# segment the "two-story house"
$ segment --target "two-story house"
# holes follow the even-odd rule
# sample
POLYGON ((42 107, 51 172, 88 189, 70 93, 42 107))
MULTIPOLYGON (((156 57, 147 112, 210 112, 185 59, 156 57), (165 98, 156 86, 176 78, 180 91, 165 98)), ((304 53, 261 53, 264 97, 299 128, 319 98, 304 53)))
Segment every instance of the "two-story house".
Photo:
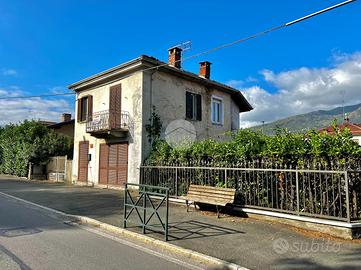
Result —
POLYGON ((181 49, 176 47, 169 50, 168 64, 151 57, 143 55, 135 59, 70 85, 69 89, 74 90, 77 95, 76 108, 77 116, 75 125, 73 167, 73 183, 112 187, 118 187, 126 182, 135 183, 139 182, 139 167, 150 152, 151 148, 146 131, 146 128, 154 108, 162 122, 162 137, 168 124, 174 120, 180 119, 191 122, 195 129, 197 139, 216 137, 228 131, 239 129, 240 113, 252 110, 251 106, 238 90, 210 79, 210 71, 211 63, 201 61, 199 75, 181 69, 181 49))

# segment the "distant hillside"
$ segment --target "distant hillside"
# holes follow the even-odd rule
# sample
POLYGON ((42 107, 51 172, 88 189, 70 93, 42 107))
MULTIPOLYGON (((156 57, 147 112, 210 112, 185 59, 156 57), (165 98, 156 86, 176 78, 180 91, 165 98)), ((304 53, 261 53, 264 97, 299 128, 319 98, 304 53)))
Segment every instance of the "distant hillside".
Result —
MULTIPOLYGON (((292 132, 301 132, 310 129, 320 129, 330 125, 335 118, 337 119, 338 123, 342 123, 344 118, 343 113, 342 107, 338 107, 329 111, 321 110, 312 112, 305 114, 297 115, 286 118, 269 123, 265 124, 263 128, 266 134, 273 134, 277 128, 286 128, 292 132)), ((351 122, 356 123, 361 123, 361 103, 356 105, 346 106, 344 109, 345 113, 347 113, 351 122)), ((262 126, 251 127, 253 130, 257 130, 262 129, 262 126)))

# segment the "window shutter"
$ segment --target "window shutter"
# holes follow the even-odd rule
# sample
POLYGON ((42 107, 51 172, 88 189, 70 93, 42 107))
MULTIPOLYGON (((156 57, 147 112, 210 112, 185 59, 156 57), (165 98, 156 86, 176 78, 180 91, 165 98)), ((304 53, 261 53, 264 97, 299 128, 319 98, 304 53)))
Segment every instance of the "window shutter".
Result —
POLYGON ((91 96, 88 96, 88 115, 87 119, 89 120, 92 120, 93 110, 93 96, 89 95, 91 96))
POLYGON ((81 99, 78 99, 77 102, 77 122, 80 122, 81 120, 81 99))
POLYGON ((197 113, 196 111, 197 120, 200 121, 202 120, 202 107, 201 96, 202 95, 198 94, 196 96, 196 105, 197 113))
POLYGON ((186 118, 188 119, 192 119, 193 117, 193 98, 191 93, 190 92, 186 92, 186 118))

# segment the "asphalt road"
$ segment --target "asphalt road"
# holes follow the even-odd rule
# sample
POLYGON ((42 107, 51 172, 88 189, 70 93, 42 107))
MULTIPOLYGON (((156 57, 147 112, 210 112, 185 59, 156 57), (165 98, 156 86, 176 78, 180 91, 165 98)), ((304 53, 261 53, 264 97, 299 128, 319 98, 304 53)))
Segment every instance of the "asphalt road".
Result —
POLYGON ((137 248, 119 239, 119 241, 110 237, 106 237, 82 228, 64 223, 65 221, 54 215, 52 216, 34 208, 0 195, 0 270, 12 270, 19 269, 23 270, 60 269, 84 269, 89 270, 93 269, 97 270, 116 269, 153 269, 195 269, 195 267, 166 259, 149 251, 137 248))

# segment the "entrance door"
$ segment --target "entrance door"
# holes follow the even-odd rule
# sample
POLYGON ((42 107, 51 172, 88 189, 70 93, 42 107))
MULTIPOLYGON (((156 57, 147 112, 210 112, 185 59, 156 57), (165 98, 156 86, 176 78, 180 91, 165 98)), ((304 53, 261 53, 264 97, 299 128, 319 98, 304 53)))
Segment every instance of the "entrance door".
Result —
POLYGON ((128 160, 128 143, 124 143, 112 144, 101 144, 100 147, 99 175, 99 184, 118 186, 120 186, 127 182, 128 160))
POLYGON ((79 142, 79 150, 78 169, 78 181, 83 182, 87 182, 88 178, 88 160, 89 146, 89 142, 87 141, 83 141, 79 142))
POLYGON ((100 151, 99 170, 99 184, 107 185, 108 183, 108 160, 109 146, 106 144, 100 144, 100 151))

